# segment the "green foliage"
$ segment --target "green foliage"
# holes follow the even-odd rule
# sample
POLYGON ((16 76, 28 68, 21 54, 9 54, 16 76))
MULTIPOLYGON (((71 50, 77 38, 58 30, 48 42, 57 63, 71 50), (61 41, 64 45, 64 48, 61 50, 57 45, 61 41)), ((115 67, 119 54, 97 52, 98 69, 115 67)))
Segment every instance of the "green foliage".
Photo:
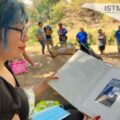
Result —
POLYGON ((34 9, 28 9, 29 12, 28 13, 30 20, 30 21, 34 21, 32 22, 36 21, 36 19, 38 15, 36 14, 38 14, 36 9, 32 8, 34 9))
POLYGON ((115 43, 115 30, 111 30, 113 31, 108 35, 108 45, 114 45, 115 43))
POLYGON ((37 26, 35 25, 31 27, 30 26, 28 33, 29 38, 28 45, 30 45, 30 46, 36 43, 34 42, 37 41, 36 35, 35 35, 37 28, 37 26))
POLYGON ((68 44, 75 45, 78 43, 75 39, 70 39, 69 41, 68 39, 68 44))
POLYGON ((90 45, 94 45, 97 44, 97 29, 99 28, 91 28, 93 29, 89 28, 88 30, 86 26, 86 31, 88 35, 88 42, 90 45))
POLYGON ((60 6, 57 5, 53 7, 51 12, 50 15, 50 21, 53 25, 54 24, 61 20, 64 16, 64 14, 61 9, 60 6))
POLYGON ((95 45, 97 42, 95 37, 97 36, 94 36, 90 33, 88 33, 88 40, 90 41, 88 41, 90 45, 95 45))
POLYGON ((50 9, 49 0, 42 0, 41 3, 36 6, 37 10, 39 14, 38 20, 39 19, 43 21, 49 18, 49 13, 50 9))
MULTIPOLYGON (((97 12, 90 10, 80 8, 80 7, 82 4, 90 2, 91 3, 96 2, 94 3, 101 2, 106 2, 106 3, 114 1, 120 1, 118 0, 77 0, 70 0, 73 2, 65 2, 65 0, 33 0, 34 2, 34 7, 30 9, 28 7, 27 9, 29 13, 29 14, 32 19, 30 19, 31 23, 42 20, 45 24, 51 24, 53 28, 53 39, 55 44, 57 44, 59 42, 57 32, 57 27, 56 23, 57 23, 60 21, 62 21, 67 29, 68 29, 68 41, 73 44, 76 43, 75 36, 79 29, 79 26, 83 26, 88 34, 89 43, 92 44, 96 44, 98 43, 97 36, 97 30, 100 28, 102 28, 104 32, 105 31, 107 38, 107 44, 111 45, 115 44, 114 32, 115 26, 118 26, 117 23, 113 23, 113 19, 99 12, 97 12), (109 26, 108 24, 109 22, 109 26)), ((32 26, 29 31, 29 35, 30 39, 28 43, 31 45, 37 43, 36 41, 35 30, 37 26, 32 26)))
MULTIPOLYGON (((38 14, 37 18, 42 21, 46 21, 46 20, 50 19, 50 15, 49 15, 52 9, 52 8, 56 3, 57 2, 60 0, 41 0, 41 2, 36 5, 35 8, 37 9, 38 13, 38 14)), ((36 0, 36 2, 37 2, 37 1, 36 0)))

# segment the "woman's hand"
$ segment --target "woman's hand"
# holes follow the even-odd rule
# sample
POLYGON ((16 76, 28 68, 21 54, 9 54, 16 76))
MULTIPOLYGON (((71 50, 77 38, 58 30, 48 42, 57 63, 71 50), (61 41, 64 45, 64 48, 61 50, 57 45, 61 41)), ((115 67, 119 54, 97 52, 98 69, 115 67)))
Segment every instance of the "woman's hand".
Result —
POLYGON ((48 82, 51 80, 57 80, 58 78, 59 77, 55 76, 55 73, 53 73, 47 77, 40 82, 37 86, 34 86, 33 90, 35 94, 36 98, 40 97, 43 92, 49 87, 48 82))
POLYGON ((54 75, 57 73, 53 73, 47 77, 46 78, 42 80, 40 84, 42 85, 40 86, 43 86, 47 89, 49 85, 48 84, 49 81, 52 80, 57 80, 58 78, 58 77, 54 75))

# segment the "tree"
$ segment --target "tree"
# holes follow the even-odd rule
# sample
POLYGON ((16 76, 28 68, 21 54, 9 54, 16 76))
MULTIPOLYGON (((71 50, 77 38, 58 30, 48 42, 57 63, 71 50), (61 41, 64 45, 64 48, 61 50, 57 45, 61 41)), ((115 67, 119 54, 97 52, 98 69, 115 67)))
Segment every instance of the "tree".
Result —
POLYGON ((51 13, 53 6, 60 0, 33 0, 33 4, 36 9, 38 13, 38 15, 37 19, 44 21, 48 20, 49 19, 50 21, 50 11, 51 13))

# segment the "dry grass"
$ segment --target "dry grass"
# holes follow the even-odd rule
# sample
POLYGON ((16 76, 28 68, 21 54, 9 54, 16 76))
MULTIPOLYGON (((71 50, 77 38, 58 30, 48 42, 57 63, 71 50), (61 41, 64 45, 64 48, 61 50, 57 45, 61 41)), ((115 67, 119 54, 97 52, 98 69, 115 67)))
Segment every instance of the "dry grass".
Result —
MULTIPOLYGON (((107 44, 105 51, 105 53, 112 53, 117 52, 117 46, 113 45, 115 46, 110 45, 112 46, 108 45, 107 44)), ((91 46, 95 52, 99 54, 98 46, 96 45, 92 45, 94 46, 91 46)))

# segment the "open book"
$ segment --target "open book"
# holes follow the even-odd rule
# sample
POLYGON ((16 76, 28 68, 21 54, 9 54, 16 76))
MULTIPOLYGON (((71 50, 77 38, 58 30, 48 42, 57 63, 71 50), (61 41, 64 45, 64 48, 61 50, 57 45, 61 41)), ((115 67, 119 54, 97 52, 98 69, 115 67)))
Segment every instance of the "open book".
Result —
POLYGON ((49 83, 52 88, 53 88, 67 100, 80 111, 85 113, 89 115, 90 116, 100 115, 102 119, 103 120, 120 120, 120 69, 118 68, 113 67, 82 52, 83 51, 78 51, 75 55, 71 57, 63 67, 58 71, 57 75, 60 79, 57 81, 50 81, 49 83))

